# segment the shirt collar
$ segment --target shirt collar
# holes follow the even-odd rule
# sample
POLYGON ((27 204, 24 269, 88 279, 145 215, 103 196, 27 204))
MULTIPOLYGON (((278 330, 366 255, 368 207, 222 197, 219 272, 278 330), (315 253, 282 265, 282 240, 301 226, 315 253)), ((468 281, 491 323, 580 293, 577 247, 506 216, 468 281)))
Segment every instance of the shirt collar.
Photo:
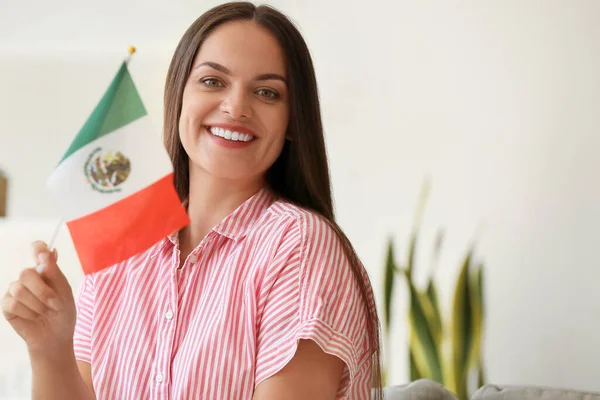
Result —
POLYGON ((268 187, 265 186, 244 202, 235 210, 221 221, 213 230, 218 233, 235 241, 245 237, 247 233, 274 201, 275 196, 268 187))
MULTIPOLYGON (((261 216, 266 209, 268 209, 275 199, 275 195, 269 188, 265 186, 245 201, 236 209, 211 230, 221 235, 236 241, 246 236, 248 231, 261 216)), ((179 232, 175 232, 165 238, 165 242, 170 242, 174 245, 179 245, 179 232)))

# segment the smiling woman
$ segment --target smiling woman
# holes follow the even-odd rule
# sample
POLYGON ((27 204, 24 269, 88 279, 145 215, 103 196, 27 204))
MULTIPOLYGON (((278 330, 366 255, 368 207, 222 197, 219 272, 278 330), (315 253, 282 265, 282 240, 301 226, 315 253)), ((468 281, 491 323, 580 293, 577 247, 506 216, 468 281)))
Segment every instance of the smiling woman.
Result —
POLYGON ((96 274, 87 275, 76 298, 77 315, 74 323, 74 299, 56 264, 56 254, 50 254, 44 244, 37 242, 35 250, 57 282, 58 297, 64 300, 48 318, 42 301, 46 284, 34 273, 26 273, 9 298, 5 314, 19 331, 19 319, 44 324, 44 329, 30 329, 25 336, 30 348, 34 342, 34 393, 43 393, 46 398, 81 398, 120 399, 303 399, 324 400, 381 398, 378 322, 370 281, 350 242, 335 222, 316 80, 310 54, 300 33, 282 13, 265 6, 256 7, 250 3, 228 3, 210 10, 195 21, 184 34, 173 56, 166 81, 164 140, 174 166, 174 184, 192 222, 185 228, 164 238, 147 251, 96 274), (31 294, 21 289, 28 285, 36 288, 31 294), (73 343, 66 340, 74 330, 73 343))

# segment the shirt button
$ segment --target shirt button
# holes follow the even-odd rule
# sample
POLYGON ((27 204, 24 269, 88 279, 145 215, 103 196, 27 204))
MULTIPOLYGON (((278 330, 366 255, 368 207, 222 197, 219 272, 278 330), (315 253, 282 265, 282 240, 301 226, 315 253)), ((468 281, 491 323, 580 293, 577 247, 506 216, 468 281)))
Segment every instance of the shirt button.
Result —
POLYGON ((196 264, 198 260, 198 257, 195 255, 191 255, 193 256, 190 256, 189 260, 190 264, 196 264))
POLYGON ((167 320, 171 320, 172 319, 174 315, 172 311, 170 310, 165 313, 165 317, 167 320))
POLYGON ((158 373, 155 378, 158 383, 162 383, 164 379, 164 376, 160 373, 158 373))

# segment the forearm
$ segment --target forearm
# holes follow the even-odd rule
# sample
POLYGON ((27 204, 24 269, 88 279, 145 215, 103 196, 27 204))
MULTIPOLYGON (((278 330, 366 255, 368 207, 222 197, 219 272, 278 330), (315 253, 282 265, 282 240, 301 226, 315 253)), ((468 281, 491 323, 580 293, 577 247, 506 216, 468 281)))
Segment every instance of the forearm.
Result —
POLYGON ((32 400, 61 400, 65 399, 82 400, 95 400, 95 396, 86 385, 78 369, 74 353, 71 346, 70 349, 55 355, 38 355, 30 354, 31 365, 32 369, 32 400))

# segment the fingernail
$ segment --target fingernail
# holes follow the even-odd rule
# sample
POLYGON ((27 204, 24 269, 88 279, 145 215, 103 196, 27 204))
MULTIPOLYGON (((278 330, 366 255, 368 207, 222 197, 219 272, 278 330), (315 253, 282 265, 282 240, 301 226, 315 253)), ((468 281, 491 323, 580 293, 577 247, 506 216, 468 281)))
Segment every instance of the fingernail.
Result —
POLYGON ((45 268, 46 266, 46 264, 39 264, 38 266, 37 264, 35 268, 39 275, 40 274, 41 274, 45 268))
POLYGON ((49 261, 49 253, 45 251, 38 254, 38 260, 40 263, 41 264, 47 264, 49 261))
POLYGON ((47 302, 48 306, 54 310, 57 311, 61 310, 60 309, 60 302, 56 299, 49 299, 47 302))

